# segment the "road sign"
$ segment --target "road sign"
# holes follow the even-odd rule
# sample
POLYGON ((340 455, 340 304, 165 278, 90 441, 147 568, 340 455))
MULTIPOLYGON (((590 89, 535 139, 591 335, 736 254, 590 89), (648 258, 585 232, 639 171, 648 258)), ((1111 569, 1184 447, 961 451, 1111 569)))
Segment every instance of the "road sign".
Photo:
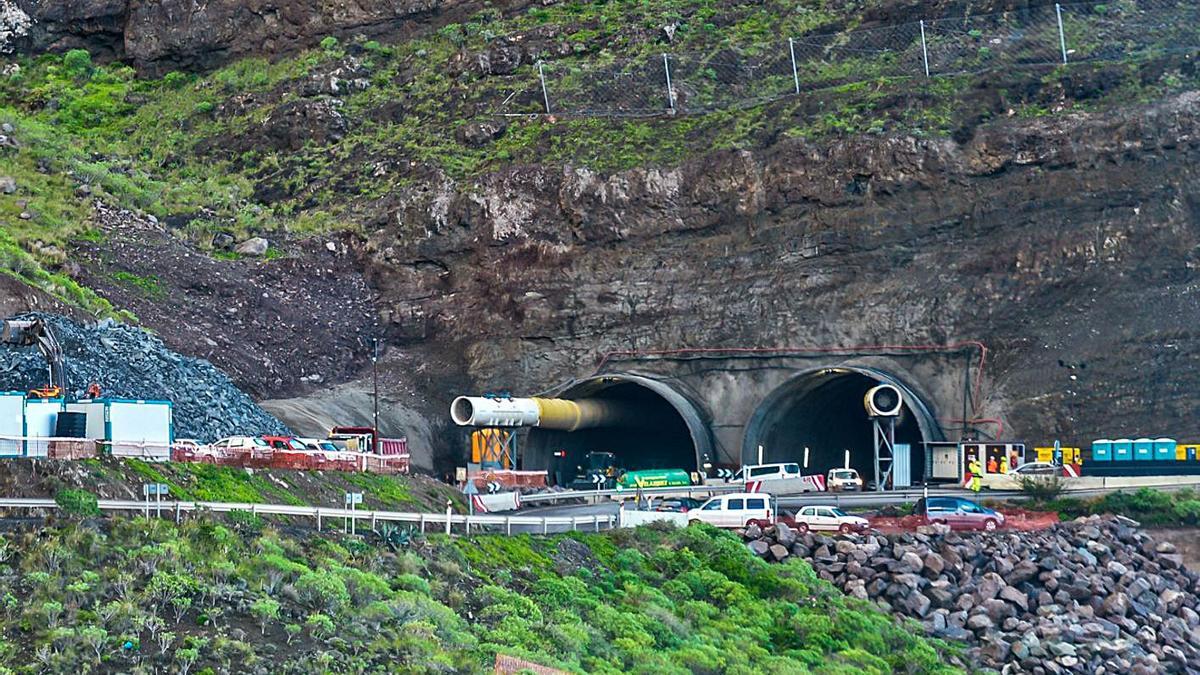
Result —
POLYGON ((362 504, 363 500, 363 493, 349 493, 345 493, 345 504, 349 506, 357 505, 362 504))
POLYGON ((488 493, 493 495, 501 491, 502 486, 498 483, 494 481, 490 481, 487 485, 488 493))
POLYGON ((169 487, 167 484, 157 483, 151 484, 144 484, 143 487, 144 496, 159 495, 165 495, 169 494, 169 487))
POLYGON ((595 485, 601 485, 606 482, 606 475, 599 473, 593 473, 591 476, 591 482, 595 485))
POLYGON ((717 477, 722 479, 728 481, 733 478, 734 472, 727 468, 717 468, 717 477))
POLYGON ((479 491, 474 481, 475 480, 467 480, 463 488, 464 495, 471 496, 479 494, 479 491))

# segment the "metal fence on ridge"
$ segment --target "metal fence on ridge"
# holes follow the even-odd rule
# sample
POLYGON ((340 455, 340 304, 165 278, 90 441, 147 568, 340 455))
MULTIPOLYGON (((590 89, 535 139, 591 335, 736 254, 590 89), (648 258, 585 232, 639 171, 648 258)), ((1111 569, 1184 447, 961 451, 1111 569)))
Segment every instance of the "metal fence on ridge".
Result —
POLYGON ((826 34, 809 34, 741 47, 723 47, 701 53, 663 53, 628 60, 540 62, 536 67, 539 106, 544 113, 589 116, 640 116, 701 113, 741 108, 791 96, 864 82, 925 79, 1027 68, 1044 68, 1081 63, 1135 61, 1170 54, 1190 54, 1200 49, 1200 2, 1175 0, 1117 0, 1113 2, 1054 4, 1005 12, 932 19, 877 28, 826 34))

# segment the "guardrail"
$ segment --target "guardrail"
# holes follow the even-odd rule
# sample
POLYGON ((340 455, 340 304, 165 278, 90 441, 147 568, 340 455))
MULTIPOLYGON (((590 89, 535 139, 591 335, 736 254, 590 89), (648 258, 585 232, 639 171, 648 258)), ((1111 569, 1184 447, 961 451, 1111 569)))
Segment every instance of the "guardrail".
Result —
MULTIPOLYGON (((99 500, 98 505, 102 511, 120 511, 141 512, 148 517, 153 512, 160 516, 165 512, 179 522, 184 513, 199 511, 228 512, 237 510, 263 515, 275 515, 314 518, 319 532, 325 519, 344 519, 353 534, 358 523, 369 523, 373 530, 379 522, 396 522, 417 525, 423 533, 429 526, 452 535, 454 526, 461 526, 462 533, 469 534, 472 528, 503 528, 504 534, 512 534, 514 527, 526 532, 545 534, 562 530, 591 529, 598 532, 602 529, 613 529, 617 524, 617 514, 599 514, 580 516, 560 516, 554 517, 456 514, 450 511, 433 513, 405 512, 248 503, 171 501, 151 502, 132 500, 99 500)), ((59 509, 54 500, 41 498, 1 498, 0 508, 59 509)))

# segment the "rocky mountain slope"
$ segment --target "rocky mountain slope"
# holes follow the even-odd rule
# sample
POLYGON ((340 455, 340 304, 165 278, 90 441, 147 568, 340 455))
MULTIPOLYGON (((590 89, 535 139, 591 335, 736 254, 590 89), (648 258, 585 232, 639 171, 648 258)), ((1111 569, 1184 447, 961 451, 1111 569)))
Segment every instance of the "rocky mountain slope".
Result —
MULTIPOLYGON (((1042 3, 703 3, 506 3, 479 9, 468 3, 356 3, 337 12, 315 2, 276 7, 215 2, 185 17, 174 3, 29 3, 13 5, 32 18, 0 80, 0 114, 14 190, 0 199, 4 267, 40 290, 91 313, 129 312, 181 352, 208 357, 255 397, 289 399, 297 418, 315 419, 301 400, 339 382, 361 397, 371 339, 391 347, 384 384, 406 419, 440 420, 453 393, 492 388, 533 391, 588 372, 607 349, 756 345, 816 346, 984 340, 994 353, 977 417, 1003 417, 1012 435, 1075 439, 1125 435, 1195 437, 1195 369, 1188 367, 1196 289, 1196 72, 1186 51, 1139 52, 1133 60, 1049 69, 1010 69, 924 80, 888 77, 711 114, 641 119, 499 115, 538 111, 537 60, 578 65, 671 52, 744 54, 782 36, 872 28, 933 15, 1017 14, 1042 3), (255 234, 269 240, 258 258, 231 250, 255 234), (29 56, 83 46, 95 55, 29 56)), ((421 427, 435 449, 456 455, 459 438, 421 427)))

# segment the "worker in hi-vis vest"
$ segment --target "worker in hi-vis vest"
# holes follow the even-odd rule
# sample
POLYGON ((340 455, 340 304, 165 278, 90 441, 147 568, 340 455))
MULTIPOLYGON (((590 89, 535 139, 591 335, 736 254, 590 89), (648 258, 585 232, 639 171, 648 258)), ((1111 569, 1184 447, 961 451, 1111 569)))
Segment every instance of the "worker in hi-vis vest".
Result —
POLYGON ((978 493, 981 489, 981 482, 980 480, 981 468, 977 460, 972 459, 968 466, 968 470, 971 475, 971 482, 970 489, 978 493))

